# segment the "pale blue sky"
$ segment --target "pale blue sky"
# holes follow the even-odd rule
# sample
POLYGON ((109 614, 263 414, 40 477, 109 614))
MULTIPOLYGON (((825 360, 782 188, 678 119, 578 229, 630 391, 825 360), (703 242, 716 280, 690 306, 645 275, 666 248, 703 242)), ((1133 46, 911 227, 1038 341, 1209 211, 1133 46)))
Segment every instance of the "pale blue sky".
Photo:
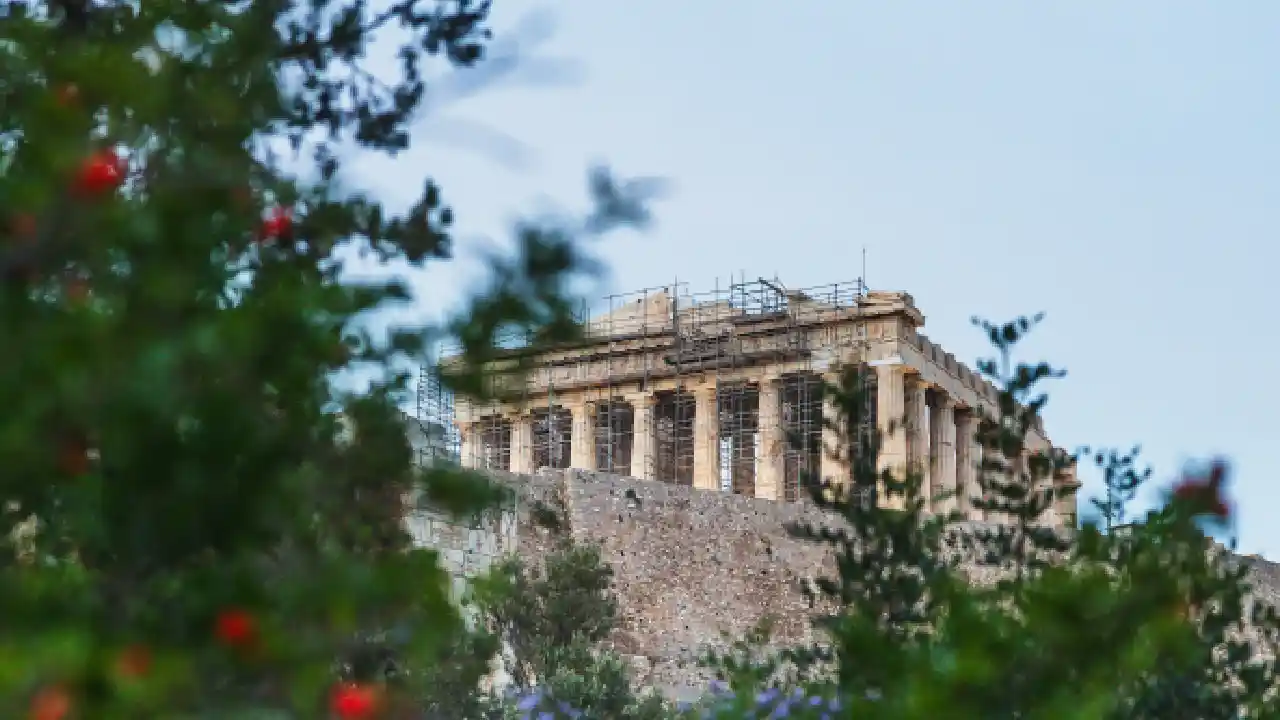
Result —
MULTIPOLYGON (((529 70, 565 70, 564 83, 498 85, 423 118, 414 149, 394 161, 360 162, 357 175, 394 205, 409 200, 427 174, 439 179, 458 212, 463 262, 429 272, 420 280, 426 314, 454 301, 479 275, 474 253, 486 243, 503 244, 512 218, 552 201, 580 208, 586 167, 602 159, 624 174, 664 175, 675 183, 650 234, 618 236, 600 247, 612 270, 610 290, 627 291, 680 279, 703 289, 742 271, 804 286, 854 279, 866 247, 872 288, 910 291, 926 316, 925 333, 970 364, 987 349, 968 319, 1047 311, 1047 322, 1025 349, 1027 360, 1048 359, 1069 369, 1046 412, 1046 426, 1057 445, 1142 443, 1162 483, 1186 460, 1223 452, 1235 460, 1242 550, 1280 556, 1280 523, 1270 519, 1280 496, 1273 483, 1280 395, 1274 270, 1280 226, 1280 76, 1280 2, 1075 1, 1058 3, 703 0, 557 0, 554 31, 522 65, 529 70), (499 134, 517 143, 499 158, 473 148, 500 149, 499 134)), ((495 0, 495 26, 501 38, 546 3, 495 0)))

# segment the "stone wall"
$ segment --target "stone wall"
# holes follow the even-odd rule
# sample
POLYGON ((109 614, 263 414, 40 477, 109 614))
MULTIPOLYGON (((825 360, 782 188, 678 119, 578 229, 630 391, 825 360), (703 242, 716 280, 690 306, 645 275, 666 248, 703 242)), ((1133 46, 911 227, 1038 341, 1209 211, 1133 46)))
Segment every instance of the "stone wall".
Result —
POLYGON ((455 592, 460 592, 466 577, 482 573, 507 551, 536 562, 549 548, 551 534, 530 521, 529 510, 538 502, 564 502, 570 530, 578 540, 597 543, 615 571, 615 588, 619 598, 620 626, 612 639, 614 648, 633 662, 637 681, 682 697, 705 685, 706 676, 695 664, 707 647, 725 648, 748 632, 765 616, 774 617, 777 640, 790 644, 810 639, 809 605, 799 590, 800 584, 820 571, 825 555, 820 547, 790 539, 783 528, 784 521, 818 521, 818 513, 808 507, 578 470, 546 471, 537 475, 498 475, 517 492, 517 509, 473 527, 452 523, 442 516, 420 513, 409 521, 417 541, 440 549, 442 560, 455 577, 455 592))
MULTIPOLYGON (((777 638, 789 644, 810 639, 810 609, 799 585, 822 570, 825 555, 822 548, 789 538, 783 526, 786 521, 818 521, 817 511, 801 506, 662 483, 572 470, 555 473, 564 484, 570 528, 577 539, 598 544, 616 572, 615 585, 619 599, 620 625, 613 639, 616 651, 633 658, 640 681, 681 695, 706 677, 696 669, 696 661, 707 647, 723 648, 743 636, 766 615, 775 618, 777 638)), ((521 531, 521 553, 534 554, 536 532, 521 531)))
MULTIPOLYGON (((537 502, 564 503, 570 530, 578 540, 597 543, 614 570, 621 619, 612 641, 615 650, 632 660, 637 682, 677 697, 693 697, 710 679, 695 663, 707 647, 722 648, 743 636, 766 616, 774 618, 777 643, 791 645, 813 639, 809 622, 812 612, 799 587, 812 577, 834 571, 824 547, 790 538, 783 525, 792 521, 820 523, 823 515, 811 507, 578 470, 545 470, 535 475, 494 474, 516 491, 516 506, 474 527, 423 514, 410 521, 417 539, 438 548, 459 590, 467 577, 480 573, 509 552, 535 563, 550 548, 550 534, 530 521, 529 511, 537 502)), ((1280 599, 1280 566, 1249 556, 1257 599, 1274 604, 1280 599)), ((971 580, 991 582, 997 572, 969 567, 971 580)))
POLYGON ((409 531, 416 545, 435 548, 439 552, 441 565, 452 578, 452 591, 455 601, 462 597, 467 579, 483 575, 496 563, 517 550, 517 512, 513 510, 501 510, 468 522, 457 521, 445 514, 423 510, 411 513, 406 522, 409 531))

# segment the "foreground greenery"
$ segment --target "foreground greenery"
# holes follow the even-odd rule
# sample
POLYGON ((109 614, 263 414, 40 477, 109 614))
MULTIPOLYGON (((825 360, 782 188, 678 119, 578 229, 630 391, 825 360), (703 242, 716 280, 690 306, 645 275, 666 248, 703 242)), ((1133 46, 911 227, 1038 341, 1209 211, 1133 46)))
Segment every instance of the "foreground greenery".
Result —
POLYGON ((1231 506, 1225 492, 1228 468, 1220 459, 1188 473, 1165 493, 1165 503, 1134 518, 1130 502, 1151 473, 1138 466, 1136 452, 1083 451, 1101 467, 1107 493, 1094 502, 1098 516, 1066 531, 1038 522, 1064 489, 1051 481, 1075 459, 1032 452, 1025 463, 1011 464, 1003 459, 1024 457, 1023 440, 1048 398, 1037 389, 1043 380, 1060 375, 1048 366, 1013 364, 1014 345, 1037 321, 1022 319, 999 327, 981 322, 998 356, 979 365, 1000 389, 999 414, 980 421, 982 494, 973 500, 974 509, 1006 518, 999 526, 961 534, 945 527, 949 519, 925 514, 917 473, 900 479, 876 470, 879 433, 865 423, 868 379, 851 367, 833 392, 839 413, 829 421, 845 438, 842 452, 851 462, 853 480, 848 491, 814 484, 811 499, 842 520, 827 527, 791 527, 795 538, 829 545, 839 559, 839 575, 819 582, 824 641, 812 647, 791 648, 760 658, 761 643, 743 644, 712 662, 748 696, 768 688, 775 704, 793 697, 838 697, 852 717, 1115 718, 1119 719, 1276 717, 1276 617, 1273 609, 1248 601, 1248 568, 1204 533, 1231 525, 1231 506), (974 587, 965 574, 984 565, 999 569, 999 582, 974 587), (888 503, 868 504, 859 499, 877 495, 888 503))
POLYGON ((1057 493, 1050 481, 1069 458, 1037 455, 1010 466, 1044 401, 1035 389, 1052 369, 1011 365, 1013 345, 1032 322, 986 328, 1000 357, 983 370, 1003 387, 998 415, 982 420, 984 509, 1013 519, 1006 528, 964 538, 964 552, 1004 569, 1001 582, 978 588, 964 581, 942 519, 924 514, 918 479, 877 473, 878 434, 866 425, 865 377, 849 367, 833 398, 852 477, 838 488, 812 487, 813 501, 833 513, 830 527, 792 530, 839 553, 839 574, 821 583, 824 644, 776 652, 760 645, 715 662, 727 684, 687 711, 631 690, 621 661, 602 645, 616 621, 607 570, 594 550, 563 540, 541 566, 506 565, 476 589, 474 623, 463 622, 433 550, 411 547, 401 523, 410 496, 466 516, 498 507, 504 491, 456 467, 415 468, 397 407, 406 397, 407 367, 422 360, 433 332, 452 334, 465 354, 445 379, 455 391, 483 399, 494 392, 483 371, 503 334, 517 330, 537 346, 575 339, 570 283, 593 267, 580 242, 646 216, 642 202, 601 172, 592 181, 593 210, 585 219, 519 227, 514 258, 494 260, 492 281, 447 327, 372 333, 366 319, 411 295, 400 279, 356 280, 345 274, 335 249, 353 242, 390 270, 448 260, 453 213, 430 181, 406 213, 394 213, 357 189, 337 158, 354 144, 364 152, 398 152, 410 142, 406 122, 422 107, 428 58, 468 67, 483 57, 487 5, 458 0, 390 2, 381 12, 348 0, 128 3, 52 0, 5 5, 0 23, 0 321, 10 342, 0 362, 0 495, 7 552, 0 556, 0 703, 7 718, 485 718, 538 713, 596 718, 656 718, 680 715, 896 718, 1211 718, 1275 717, 1275 613, 1247 605, 1244 567, 1208 550, 1203 528, 1231 522, 1221 463, 1178 483, 1164 505, 1134 519, 1126 504, 1143 478, 1129 455, 1096 453, 1109 483, 1097 520, 1066 536, 1036 524, 1057 493), (361 64, 368 44, 389 26, 401 28, 400 76, 374 79, 361 64), (475 689, 504 639, 511 649, 516 697, 489 698, 475 689), (335 388, 334 373, 355 370, 371 381, 357 392, 335 388), (1247 614, 1255 634, 1238 635, 1247 614))

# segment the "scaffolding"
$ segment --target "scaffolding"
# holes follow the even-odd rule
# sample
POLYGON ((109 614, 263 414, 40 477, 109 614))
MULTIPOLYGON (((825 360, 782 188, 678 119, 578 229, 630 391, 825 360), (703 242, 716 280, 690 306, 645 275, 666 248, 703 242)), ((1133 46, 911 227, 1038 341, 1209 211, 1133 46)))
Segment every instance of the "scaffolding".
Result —
POLYGON ((452 394, 446 391, 434 366, 427 366, 420 369, 416 385, 415 419, 417 427, 411 438, 418 463, 423 466, 442 461, 457 462, 460 458, 460 440, 455 421, 455 412, 452 394))
MULTIPOLYGON (((714 452, 720 486, 726 492, 753 495, 764 452, 783 454, 780 499, 800 500, 804 476, 818 472, 822 459, 823 377, 835 357, 847 357, 849 348, 867 342, 857 323, 848 322, 868 293, 861 280, 790 290, 777 280, 741 278, 696 294, 683 282, 607 296, 597 307, 579 311, 585 339, 570 346, 522 350, 516 337, 500 344, 534 362, 519 391, 523 411, 532 414, 531 469, 569 467, 575 458, 574 437, 591 442, 589 456, 598 470, 688 485, 694 483, 695 445, 700 411, 715 413, 718 421, 714 452), (772 366, 784 369, 776 392, 765 393, 746 368, 772 366), (765 447, 772 428, 763 426, 762 417, 775 418, 790 441, 781 448, 765 447), (582 419, 573 417, 565 397, 588 408, 582 419), (714 385, 715 395, 700 402, 692 389, 714 385), (652 438, 650 448, 636 448, 637 436, 652 438), (761 404, 766 397, 779 405, 764 413, 761 404), (581 435, 575 434, 574 422, 586 422, 581 435)), ((477 428, 474 442, 462 444, 472 466, 512 470, 512 452, 522 441, 513 434, 510 407, 465 405, 458 419, 477 428)), ((433 420, 454 407, 432 399, 442 393, 438 383, 420 384, 420 419, 434 410, 433 420)))

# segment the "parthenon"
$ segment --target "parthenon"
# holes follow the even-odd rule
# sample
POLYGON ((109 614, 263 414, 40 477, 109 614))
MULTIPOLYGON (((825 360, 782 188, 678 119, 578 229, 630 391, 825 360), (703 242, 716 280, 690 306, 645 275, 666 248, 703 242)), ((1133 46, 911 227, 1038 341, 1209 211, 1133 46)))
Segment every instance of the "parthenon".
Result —
MULTIPOLYGON (((822 380, 833 380, 838 367, 855 362, 871 370, 869 416, 882 429, 880 465, 901 472, 909 465, 923 473, 925 497, 941 496, 933 510, 959 513, 971 520, 990 520, 973 508, 981 449, 975 439, 977 409, 996 413, 997 389, 919 332, 925 319, 908 293, 867 291, 860 280, 794 291, 773 280, 735 282, 722 290, 696 295, 677 285, 611 298, 607 309, 588 320, 583 341, 541 353, 521 381, 519 402, 479 405, 459 399, 445 422, 458 437, 458 458, 464 466, 529 474, 542 467, 594 470, 779 501, 799 501, 804 493, 800 479, 810 472, 837 483, 848 468, 821 448, 836 444, 823 428, 822 380), (889 432, 888 421, 906 417, 905 427, 889 432), (809 441, 788 443, 788 435, 809 441)), ((1050 513, 1049 523, 1075 524, 1075 496, 1064 493, 1050 513)), ((1026 438, 1029 452, 1053 448, 1040 426, 1026 438)), ((1074 468, 1052 482, 1075 486, 1074 468)))

